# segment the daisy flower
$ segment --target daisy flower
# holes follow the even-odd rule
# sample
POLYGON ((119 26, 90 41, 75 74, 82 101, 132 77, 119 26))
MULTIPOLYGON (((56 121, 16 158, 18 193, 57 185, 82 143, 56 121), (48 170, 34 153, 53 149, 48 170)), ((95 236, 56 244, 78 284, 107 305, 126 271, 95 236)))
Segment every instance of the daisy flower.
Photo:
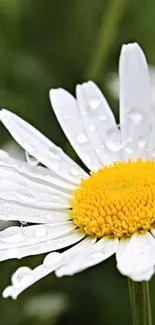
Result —
POLYGON ((0 156, 1 181, 0 188, 0 220, 16 220, 29 224, 24 227, 10 227, 0 233, 0 260, 17 258, 44 253, 48 253, 41 264, 32 270, 26 266, 18 269, 12 276, 11 285, 4 290, 3 296, 16 298, 21 292, 51 272, 55 272, 58 277, 74 274, 102 262, 116 253, 116 265, 120 272, 135 281, 149 280, 154 273, 155 259, 155 166, 154 158, 155 152, 155 139, 154 118, 151 106, 151 95, 148 68, 144 54, 138 45, 135 43, 122 46, 119 68, 120 84, 120 125, 117 126, 114 116, 104 96, 96 85, 90 81, 76 86, 76 99, 63 88, 54 89, 50 90, 50 99, 57 118, 65 134, 78 155, 90 172, 86 172, 65 154, 60 148, 56 146, 32 126, 14 114, 4 109, 0 112, 1 120, 13 137, 26 151, 29 164, 12 159, 4 154, 0 156), (66 248, 62 254, 55 251, 66 248), (38 162, 47 167, 36 166, 38 162), (31 164, 31 156, 36 158, 31 164))

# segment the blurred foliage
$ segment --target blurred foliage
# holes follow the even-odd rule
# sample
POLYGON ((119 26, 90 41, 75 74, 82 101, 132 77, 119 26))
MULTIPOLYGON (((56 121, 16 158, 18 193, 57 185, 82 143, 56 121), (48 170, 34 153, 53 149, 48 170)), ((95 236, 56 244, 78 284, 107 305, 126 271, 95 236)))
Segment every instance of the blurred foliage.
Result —
MULTIPOLYGON (((107 78, 110 73, 117 70, 119 54, 122 43, 137 41, 144 49, 150 64, 155 65, 154 21, 155 1, 125 0, 74 0, 0 0, 0 106, 5 107, 17 113, 29 121, 48 137, 63 148, 71 157, 77 158, 59 127, 48 100, 48 92, 51 87, 63 87, 74 93, 75 84, 91 77, 92 65, 97 57, 97 52, 101 51, 102 60, 95 63, 99 66, 94 78, 98 83, 113 107, 115 115, 118 119, 118 104, 108 91, 106 83, 107 78), (120 9, 115 3, 120 3, 120 9), (115 5, 115 12, 111 12, 115 5)), ((32 317, 26 310, 30 299, 46 295, 49 299, 50 305, 50 295, 60 294, 67 298, 68 307, 53 320, 57 325, 74 324, 101 324, 116 325, 131 324, 127 285, 127 279, 117 272, 114 257, 103 263, 76 276, 57 279, 53 274, 49 276, 30 288, 15 301, 0 299, 0 325, 14 325, 39 324, 46 325, 53 324, 52 303, 51 299, 51 314, 46 317, 32 317)), ((25 258, 21 261, 7 261, 0 264, 0 292, 9 283, 11 274, 20 265, 26 264, 33 267, 41 262, 43 256, 25 258)), ((1 131, 1 145, 10 138, 2 126, 1 131)), ((151 280, 151 286, 152 302, 155 301, 155 281, 151 280)), ((152 303, 153 312, 155 317, 155 307, 152 303)))

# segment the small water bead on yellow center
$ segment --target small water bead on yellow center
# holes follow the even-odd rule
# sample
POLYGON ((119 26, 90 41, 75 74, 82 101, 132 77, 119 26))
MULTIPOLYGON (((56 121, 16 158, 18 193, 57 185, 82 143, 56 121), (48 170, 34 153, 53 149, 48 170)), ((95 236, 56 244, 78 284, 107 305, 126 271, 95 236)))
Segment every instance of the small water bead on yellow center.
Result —
POLYGON ((137 161, 133 162, 129 160, 128 162, 117 162, 110 166, 103 167, 103 168, 96 172, 91 172, 90 177, 87 179, 82 180, 79 186, 74 192, 74 197, 71 202, 71 208, 70 212, 74 223, 84 231, 88 235, 92 235, 101 238, 108 234, 120 238, 124 236, 130 236, 137 231, 142 231, 149 230, 155 222, 155 161, 143 161, 139 158, 137 161))

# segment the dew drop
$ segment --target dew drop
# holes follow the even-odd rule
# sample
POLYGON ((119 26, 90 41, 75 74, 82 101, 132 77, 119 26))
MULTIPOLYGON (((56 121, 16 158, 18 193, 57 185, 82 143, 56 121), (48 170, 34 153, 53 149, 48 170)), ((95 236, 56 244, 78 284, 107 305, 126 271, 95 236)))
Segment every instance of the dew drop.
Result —
POLYGON ((76 138, 79 143, 83 144, 87 142, 88 140, 85 134, 83 133, 79 133, 76 138))
POLYGON ((24 202, 28 202, 28 203, 32 201, 33 201, 33 197, 32 193, 27 190, 22 190, 22 189, 19 191, 14 192, 14 193, 17 197, 18 199, 24 201, 24 202))
POLYGON ((131 137, 127 138, 124 144, 124 149, 127 154, 130 155, 132 154, 135 148, 135 139, 131 137))
POLYGON ((22 241, 26 239, 25 233, 24 235, 21 231, 21 228, 16 226, 12 226, 14 227, 10 227, 6 229, 1 232, 0 238, 3 242, 10 243, 17 243, 22 241))
POLYGON ((44 258, 43 265, 48 267, 49 266, 53 264, 58 263, 61 259, 61 254, 59 253, 53 252, 51 253, 50 253, 44 258))
POLYGON ((94 110, 97 109, 100 105, 100 100, 94 97, 93 99, 93 97, 89 99, 88 103, 89 107, 90 107, 94 110))
POLYGON ((107 118, 105 115, 99 115, 99 119, 100 121, 104 121, 108 119, 107 118))
POLYGON ((17 287, 19 287, 24 286, 22 285, 30 282, 33 280, 32 271, 29 267, 22 267, 18 269, 12 276, 12 284, 17 287))
POLYGON ((143 149, 145 147, 147 139, 144 137, 139 137, 137 140, 138 145, 140 149, 143 149))
POLYGON ((57 201, 61 199, 60 195, 55 195, 57 194, 53 195, 52 196, 51 198, 53 199, 53 201, 57 201))
POLYGON ((106 145, 108 149, 115 152, 119 151, 122 147, 121 140, 121 136, 119 130, 116 128, 112 128, 110 129, 105 133, 105 137, 104 140, 106 145))
POLYGON ((29 165, 33 166, 37 166, 39 162, 37 159, 36 159, 26 151, 25 150, 26 159, 29 165))
POLYGON ((51 147, 49 150, 49 154, 50 158, 55 159, 59 161, 61 160, 62 153, 62 149, 58 147, 54 146, 55 147, 51 147))
POLYGON ((133 108, 135 109, 131 109, 127 114, 127 119, 131 121, 133 124, 138 125, 139 125, 143 122, 144 118, 142 111, 139 109, 133 108))
POLYGON ((38 226, 35 230, 35 234, 34 232, 35 237, 39 238, 40 237, 45 237, 47 234, 48 233, 46 228, 43 226, 38 226))

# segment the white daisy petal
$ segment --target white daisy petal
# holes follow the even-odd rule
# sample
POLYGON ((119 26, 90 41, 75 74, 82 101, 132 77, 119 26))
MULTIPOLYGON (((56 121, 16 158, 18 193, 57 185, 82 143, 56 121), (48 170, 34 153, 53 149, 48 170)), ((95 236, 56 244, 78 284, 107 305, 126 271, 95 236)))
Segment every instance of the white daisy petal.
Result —
POLYGON ((0 187, 0 198, 10 201, 15 201, 19 203, 40 208, 50 209, 53 208, 60 209, 65 208, 69 208, 70 206, 69 202, 72 197, 71 195, 60 191, 47 185, 41 184, 32 180, 31 180, 24 176, 16 172, 4 167, 0 167, 1 178, 0 187))
POLYGON ((95 242, 96 242, 96 238, 88 237, 87 236, 84 240, 74 246, 63 253, 62 252, 64 262, 63 265, 58 268, 55 273, 59 277, 66 275, 72 275, 73 273, 74 268, 74 264, 79 256, 86 256, 89 254, 90 250, 95 242))
POLYGON ((153 267, 155 263, 155 259, 153 255, 154 253, 155 241, 152 235, 148 232, 147 232, 143 234, 135 233, 130 239, 124 240, 120 240, 119 247, 118 251, 116 253, 117 267, 121 273, 127 276, 131 277, 135 274, 136 275, 144 273, 144 274, 153 267))
POLYGON ((112 239, 107 236, 101 239, 96 243, 90 238, 88 242, 83 241, 80 247, 80 244, 76 254, 73 254, 71 250, 71 252, 67 251, 68 254, 71 253, 71 255, 68 260, 66 258, 66 264, 62 266, 58 269, 56 270, 56 274, 57 276, 72 275, 76 273, 80 272, 90 267, 100 263, 111 256, 117 251, 118 244, 118 240, 119 239, 115 238, 112 239))
POLYGON ((80 167, 63 152, 61 148, 60 148, 55 145, 31 125, 13 113, 3 109, 0 113, 0 118, 2 122, 14 138, 27 152, 38 160, 50 169, 63 178, 69 180, 74 184, 78 184, 81 178, 82 177, 86 177, 87 175, 80 167))
POLYGON ((84 238, 85 234, 82 232, 78 230, 74 230, 72 231, 67 233, 67 231, 66 230, 66 234, 58 236, 59 237, 48 240, 43 240, 37 243, 34 243, 30 245, 17 247, 8 248, 6 249, 0 250, 0 261, 16 258, 20 259, 27 256, 35 255, 49 252, 57 250, 74 244, 78 242, 84 238))
POLYGON ((151 118, 151 128, 149 137, 148 146, 147 151, 146 149, 147 155, 147 159, 150 159, 155 160, 155 126, 154 128, 155 124, 155 118, 154 111, 151 118))
POLYGON ((71 192, 75 189, 76 185, 74 185, 70 182, 66 180, 64 180, 60 177, 50 170, 44 167, 40 166, 31 166, 26 163, 25 162, 13 159, 8 156, 0 155, 0 167, 3 168, 15 171, 24 176, 32 178, 33 180, 42 184, 48 185, 63 192, 71 192))
POLYGON ((134 274, 130 275, 130 278, 134 281, 138 282, 145 281, 149 281, 153 275, 155 271, 154 267, 153 267, 148 270, 148 271, 143 273, 141 272, 137 274, 134 274))
POLYGON ((32 271, 30 268, 26 267, 21 267, 13 274, 11 279, 12 285, 6 288, 3 292, 3 297, 6 298, 10 296, 14 299, 16 299, 18 295, 30 286, 42 278, 53 272, 62 262, 62 255, 59 253, 54 252, 49 254, 44 258, 44 259, 43 263, 34 269, 32 271))
POLYGON ((60 89, 52 89, 50 92, 50 97, 51 103, 57 118, 65 134, 78 155, 87 167, 91 170, 98 168, 102 166, 100 159, 98 158, 88 137, 86 132, 78 110, 77 102, 73 96, 63 89, 59 88, 60 89))
POLYGON ((96 154, 99 158, 102 164, 108 164, 114 161, 120 160, 121 141, 120 132, 117 127, 114 116, 105 98, 99 88, 92 82, 90 81, 77 86, 76 91, 78 105, 82 120, 88 137, 91 143, 96 154))
POLYGON ((120 118, 122 138, 125 156, 127 158, 135 159, 143 155, 146 148, 148 138, 150 130, 151 122, 151 96, 150 83, 147 63, 143 52, 137 43, 132 43, 134 44, 123 45, 120 57, 120 65, 119 69, 120 77, 120 118))
POLYGON ((54 224, 35 225, 23 227, 15 226, 4 229, 6 230, 0 231, 0 250, 6 249, 9 248, 25 246, 43 242, 63 236, 68 233, 72 232, 75 228, 75 226, 72 221, 65 221, 67 222, 53 223, 54 224))
POLYGON ((46 223, 54 223, 62 221, 66 221, 70 219, 69 211, 64 209, 65 210, 51 209, 41 209, 16 202, 8 201, 9 200, 0 199, 0 220, 3 221, 11 221, 11 220, 29 223, 46 223))

